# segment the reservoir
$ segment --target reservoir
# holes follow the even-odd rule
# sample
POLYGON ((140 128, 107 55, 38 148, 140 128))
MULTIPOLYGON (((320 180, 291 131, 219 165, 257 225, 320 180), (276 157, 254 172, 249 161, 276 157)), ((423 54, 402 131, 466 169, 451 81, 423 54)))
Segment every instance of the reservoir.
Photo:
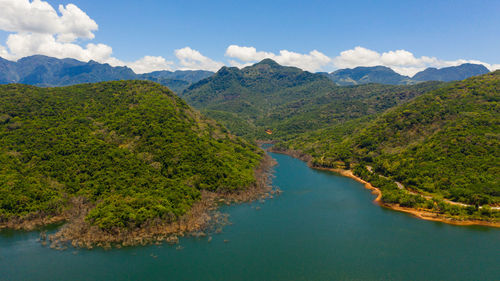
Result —
POLYGON ((99 249, 88 250, 69 248, 62 252, 40 245, 38 231, 27 232, 7 230, 0 231, 0 280, 233 280, 457 280, 500 280, 500 229, 480 226, 457 226, 417 219, 410 215, 385 209, 372 203, 374 196, 358 182, 329 172, 311 169, 303 162, 285 155, 270 153, 279 163, 274 168, 273 184, 283 190, 282 194, 266 201, 223 207, 222 212, 229 214, 230 225, 224 226, 221 233, 211 234, 211 241, 206 237, 199 238, 189 237, 182 238, 179 245, 156 245, 107 250, 99 249))

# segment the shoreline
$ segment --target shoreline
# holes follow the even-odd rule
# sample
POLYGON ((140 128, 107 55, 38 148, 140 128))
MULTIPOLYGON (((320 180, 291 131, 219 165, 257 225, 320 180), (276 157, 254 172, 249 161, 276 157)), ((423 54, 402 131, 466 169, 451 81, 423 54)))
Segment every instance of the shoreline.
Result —
POLYGON ((221 227, 228 224, 227 216, 217 210, 220 206, 248 202, 270 198, 280 193, 279 190, 274 190, 271 184, 271 168, 277 163, 266 153, 262 159, 260 165, 254 169, 256 181, 252 186, 232 192, 213 192, 202 190, 201 200, 195 202, 189 211, 175 221, 171 222, 156 220, 150 221, 139 227, 132 229, 114 229, 110 231, 104 231, 86 222, 85 217, 93 206, 83 198, 71 198, 71 207, 59 215, 52 217, 35 216, 25 219, 16 219, 0 223, 0 230, 6 228, 18 230, 32 231, 45 226, 66 221, 54 234, 47 235, 42 231, 40 235, 40 240, 43 246, 49 244, 52 249, 63 250, 70 245, 76 248, 84 248, 91 249, 95 247, 101 247, 107 249, 114 247, 119 248, 126 246, 134 246, 165 242, 171 244, 178 244, 179 237, 190 236, 201 237, 222 231, 221 227))
POLYGON ((273 153, 284 154, 301 160, 307 163, 308 167, 319 170, 330 171, 355 180, 363 184, 365 188, 372 191, 372 193, 378 196, 372 201, 381 207, 396 211, 410 214, 417 218, 424 220, 440 222, 453 225, 464 226, 479 225, 481 226, 496 227, 500 228, 500 222, 493 222, 478 220, 458 220, 433 212, 400 206, 395 204, 389 204, 382 202, 382 192, 379 188, 375 187, 370 183, 353 174, 352 170, 339 169, 313 166, 311 164, 312 156, 296 151, 288 151, 269 149, 268 151, 273 153))
POLYGON ((32 218, 24 219, 15 218, 15 219, 0 223, 0 230, 5 229, 31 231, 41 227, 47 226, 48 225, 60 223, 65 221, 68 219, 67 215, 65 213, 50 217, 39 216, 35 215, 32 218))

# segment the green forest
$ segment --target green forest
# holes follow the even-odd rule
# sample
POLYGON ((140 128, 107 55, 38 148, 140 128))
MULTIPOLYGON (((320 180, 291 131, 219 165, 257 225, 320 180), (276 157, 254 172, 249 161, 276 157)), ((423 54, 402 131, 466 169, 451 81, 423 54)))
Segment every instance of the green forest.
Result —
POLYGON ((242 139, 229 134, 224 127, 192 110, 186 103, 166 88, 155 83, 142 81, 120 81, 55 88, 40 88, 18 84, 0 85, 0 223, 14 218, 47 217, 59 215, 68 208, 72 198, 85 198, 93 207, 85 219, 90 223, 104 229, 137 227, 153 218, 171 222, 189 211, 194 202, 200 199, 200 190, 227 192, 247 188, 256 182, 254 171, 259 165, 263 152, 257 147, 242 139))

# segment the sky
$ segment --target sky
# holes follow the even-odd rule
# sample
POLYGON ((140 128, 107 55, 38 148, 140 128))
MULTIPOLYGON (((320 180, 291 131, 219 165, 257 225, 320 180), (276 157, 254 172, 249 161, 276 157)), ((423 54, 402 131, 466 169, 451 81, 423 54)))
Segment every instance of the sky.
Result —
POLYGON ((156 70, 199 69, 216 71, 223 65, 241 67, 252 64, 265 58, 271 58, 283 65, 295 66, 314 72, 366 66, 385 65, 402 74, 411 76, 427 67, 442 67, 458 65, 467 62, 483 64, 491 70, 500 69, 500 0, 411 0, 405 1, 363 0, 337 1, 259 0, 247 1, 143 0, 139 1, 119 0, 0 0, 0 57, 12 60, 35 54, 41 54, 61 58, 69 57, 84 61, 92 60, 117 66, 126 64, 139 74, 156 70))

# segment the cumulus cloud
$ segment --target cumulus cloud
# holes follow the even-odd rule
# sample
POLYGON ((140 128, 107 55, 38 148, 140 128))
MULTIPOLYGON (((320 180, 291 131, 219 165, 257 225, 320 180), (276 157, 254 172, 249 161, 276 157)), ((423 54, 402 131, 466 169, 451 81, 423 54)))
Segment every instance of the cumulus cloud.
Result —
POLYGON ((73 58, 84 61, 93 60, 101 62, 118 62, 118 60, 112 57, 112 48, 104 44, 98 44, 90 43, 83 47, 74 42, 78 39, 93 39, 95 36, 93 32, 98 30, 98 24, 74 4, 59 5, 58 12, 47 2, 39 0, 0 0, 0 29, 12 33, 7 36, 6 47, 0 47, 0 53, 3 57, 16 60, 22 57, 39 54, 61 58, 73 58))
POLYGON ((12 57, 19 58, 35 54, 39 54, 61 58, 73 58, 84 61, 93 60, 105 62, 111 57, 112 51, 112 47, 102 44, 96 44, 90 43, 84 48, 77 44, 71 43, 65 43, 57 41, 54 36, 49 34, 29 33, 10 34, 7 39, 7 45, 10 51, 12 57))
POLYGON ((225 56, 238 60, 230 60, 230 64, 233 66, 242 67, 263 59, 269 58, 274 60, 280 64, 290 66, 295 66, 310 71, 320 71, 326 66, 331 63, 331 58, 316 50, 314 50, 307 54, 304 54, 293 52, 286 50, 281 50, 278 55, 271 52, 258 51, 253 47, 249 47, 234 45, 230 45, 226 50, 225 56))
POLYGON ((59 5, 58 9, 61 15, 59 16, 55 9, 48 3, 44 1, 36 0, 32 2, 28 0, 0 0, 0 5, 3 9, 0 9, 0 29, 11 32, 23 32, 57 35, 58 41, 65 42, 71 42, 78 38, 92 39, 95 37, 93 32, 98 29, 97 23, 75 5, 69 4, 65 6, 59 5))
POLYGON ((11 59, 10 56, 9 52, 8 51, 4 46, 0 45, 0 57, 6 59, 11 59))
POLYGON ((140 73, 166 69, 172 69, 172 63, 162 57, 146 56, 134 62, 124 62, 112 56, 113 49, 108 45, 97 43, 89 43, 83 46, 76 40, 90 40, 95 38, 94 32, 98 30, 98 24, 74 4, 59 5, 57 12, 47 1, 35 0, 0 0, 0 29, 12 33, 7 36, 6 46, 0 45, 0 56, 10 60, 16 60, 23 57, 38 54, 59 58, 72 58, 83 61, 94 60, 101 63, 108 63, 114 66, 121 66, 126 65, 132 68, 135 72, 140 73))
POLYGON ((353 68, 359 66, 375 66, 380 65, 389 67, 400 74, 412 76, 418 72, 423 70, 428 67, 434 67, 439 68, 459 65, 465 63, 469 63, 482 64, 491 70, 498 69, 500 65, 490 65, 490 64, 475 60, 468 60, 462 59, 450 61, 441 60, 437 58, 424 56, 420 57, 416 57, 411 52, 404 50, 398 50, 381 53, 365 48, 358 46, 353 49, 347 50, 340 53, 341 54, 333 59, 333 65, 337 68, 353 68))
POLYGON ((216 71, 224 65, 222 62, 218 62, 211 59, 201 54, 200 52, 189 47, 183 47, 185 48, 175 50, 175 55, 179 61, 179 68, 183 70, 194 70, 199 69, 216 71))
POLYGON ((139 74, 162 70, 173 70, 173 62, 168 61, 164 58, 160 56, 146 56, 136 61, 129 63, 124 63, 128 66, 132 68, 135 72, 139 74))
POLYGON ((236 58, 244 62, 254 61, 258 61, 262 60, 266 58, 271 58, 276 56, 272 53, 268 52, 257 52, 256 48, 252 47, 247 47, 235 45, 230 45, 227 49, 225 55, 232 58, 236 58))

